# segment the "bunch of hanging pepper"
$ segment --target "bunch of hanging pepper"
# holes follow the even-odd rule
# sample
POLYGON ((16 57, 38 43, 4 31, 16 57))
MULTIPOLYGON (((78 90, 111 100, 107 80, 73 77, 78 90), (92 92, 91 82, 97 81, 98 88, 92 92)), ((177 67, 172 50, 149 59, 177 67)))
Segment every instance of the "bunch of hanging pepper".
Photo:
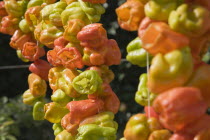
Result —
POLYGON ((47 120, 53 124, 53 128, 56 140, 96 140, 100 139, 115 140, 118 124, 114 120, 114 116, 118 111, 120 103, 119 99, 113 91, 109 84, 114 78, 114 74, 108 66, 120 64, 121 58, 121 53, 117 43, 112 39, 108 39, 106 31, 99 22, 102 14, 106 11, 102 5, 107 0, 62 0, 57 2, 53 0, 5 0, 0 2, 0 32, 7 34, 12 35, 10 44, 17 52, 18 57, 25 62, 32 62, 29 69, 32 73, 28 77, 29 89, 24 92, 23 97, 23 103, 33 106, 33 116, 34 120, 47 120), (52 90, 51 101, 50 102, 45 99, 48 83, 52 90), (47 61, 42 57, 47 56, 47 61))
POLYGON ((201 60, 208 49, 210 40, 210 0, 128 0, 116 9, 118 20, 120 27, 128 31, 138 31, 138 37, 129 43, 127 47, 127 60, 135 65, 148 68, 148 72, 139 77, 140 82, 135 97, 136 102, 145 107, 145 113, 136 114, 129 119, 124 132, 124 136, 121 140, 210 140, 210 116, 206 113, 210 105, 210 66, 201 60))

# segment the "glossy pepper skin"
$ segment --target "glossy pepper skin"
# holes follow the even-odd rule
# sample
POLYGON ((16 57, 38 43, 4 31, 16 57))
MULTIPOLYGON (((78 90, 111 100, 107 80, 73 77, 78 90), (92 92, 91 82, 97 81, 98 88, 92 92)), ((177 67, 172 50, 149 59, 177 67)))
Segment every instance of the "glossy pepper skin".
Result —
POLYGON ((153 101, 156 97, 156 94, 152 93, 150 93, 149 89, 147 87, 147 81, 148 81, 147 79, 148 77, 146 73, 143 73, 139 78, 139 82, 140 80, 137 91, 135 95, 135 101, 139 104, 143 106, 147 106, 149 101, 152 106, 153 101))
POLYGON ((30 74, 29 74, 28 78, 28 82, 30 91, 34 96, 39 97, 41 96, 45 96, 47 88, 46 82, 37 75, 33 73, 32 73, 30 74))
POLYGON ((0 18, 1 18, 8 15, 8 14, 5 8, 5 3, 6 2, 2 1, 0 3, 0 18))
POLYGON ((27 19, 22 19, 19 23, 19 28, 20 28, 22 32, 27 33, 31 32, 30 27, 26 20, 27 19))
POLYGON ((175 132, 179 131, 184 129, 188 124, 193 123, 199 119, 199 118, 205 114, 207 108, 207 104, 204 101, 201 95, 201 93, 199 89, 191 87, 179 87, 168 90, 163 93, 162 93, 157 97, 153 103, 154 110, 159 114, 159 118, 162 125, 166 128, 175 132))
POLYGON ((168 89, 184 85, 189 79, 193 71, 193 64, 192 57, 190 51, 191 50, 187 47, 179 50, 175 50, 168 53, 164 55, 162 54, 158 54, 153 58, 151 67, 150 68, 150 74, 148 80, 148 87, 151 92, 159 94, 160 93, 168 89))
POLYGON ((176 11, 171 12, 169 19, 169 27, 176 31, 187 35, 190 36, 199 36, 205 33, 210 27, 210 25, 208 24, 210 21, 210 17, 209 19, 210 13, 207 9, 206 9, 198 5, 193 5, 183 4, 179 6, 176 11))
POLYGON ((118 18, 118 22, 121 28, 122 28, 129 31, 136 31, 138 28, 141 21, 144 17, 145 16, 144 11, 144 6, 141 1, 137 0, 128 0, 126 2, 116 9, 116 13, 118 18))
POLYGON ((56 136, 64 130, 61 125, 60 123, 54 123, 52 129, 53 127, 54 133, 55 137, 56 136))
POLYGON ((47 81, 48 81, 48 75, 49 71, 51 68, 50 64, 46 61, 44 60, 39 59, 35 61, 33 62, 35 63, 31 63, 29 67, 29 70, 33 73, 34 73, 38 75, 43 79, 47 81))
POLYGON ((58 134, 55 138, 55 140, 75 140, 75 137, 70 134, 72 133, 70 133, 65 130, 62 131, 62 132, 58 134))
POLYGON ((205 129, 199 132, 198 132, 194 138, 194 140, 205 140, 210 139, 210 128, 206 129, 205 129))
POLYGON ((1 19, 0 28, 0 32, 6 34, 13 35, 18 28, 18 24, 20 20, 21 19, 10 17, 12 16, 5 16, 1 19))
POLYGON ((61 89, 57 89, 53 94, 52 96, 51 94, 51 99, 52 101, 57 103, 63 106, 64 106, 72 100, 72 98, 65 94, 66 93, 61 90, 61 89))
POLYGON ((144 8, 145 14, 146 16, 152 19, 162 21, 167 21, 169 16, 170 12, 176 9, 178 5, 179 0, 170 0, 172 1, 168 0, 150 0, 145 6, 145 10, 144 8))
POLYGON ((83 125, 78 128, 78 134, 76 140, 97 140, 102 139, 111 140, 115 140, 116 138, 116 129, 115 129, 111 127, 105 127, 99 126, 95 124, 85 124, 87 125, 83 125))
POLYGON ((29 105, 34 105, 36 102, 44 100, 43 99, 43 97, 37 97, 33 95, 30 91, 30 89, 26 90, 23 94, 22 99, 23 99, 23 103, 29 105))
POLYGON ((149 140, 169 140, 169 139, 171 136, 172 135, 170 131, 166 129, 159 129, 161 130, 156 130, 151 133, 148 139, 149 140))
POLYGON ((151 24, 148 25, 146 29, 145 28, 143 33, 142 33, 140 38, 142 39, 142 47, 151 54, 154 55, 160 53, 164 54, 174 50, 189 46, 189 40, 186 36, 171 30, 167 24, 163 22, 155 22, 151 21, 151 24))
MULTIPOLYGON (((142 47, 142 42, 140 38, 138 37, 137 37, 128 44, 126 49, 128 54, 127 53, 126 59, 130 62, 135 65, 137 65, 141 67, 144 67, 148 64, 146 63, 147 57, 147 51, 143 48, 142 47)), ((151 54, 150 56, 149 54, 149 60, 153 59, 152 58, 151 54)))
POLYGON ((44 115, 45 115, 44 111, 44 107, 45 103, 43 102, 38 101, 38 102, 35 103, 33 107, 33 119, 36 120, 44 120, 44 115))
POLYGON ((102 80, 98 73, 96 71, 92 70, 87 70, 83 72, 82 73, 73 79, 73 86, 75 90, 81 94, 91 94, 95 92, 101 88, 102 80))
POLYGON ((101 4, 105 3, 107 1, 105 0, 83 0, 81 1, 88 2, 98 4, 100 3, 101 4))
POLYGON ((147 140, 151 132, 157 130, 162 129, 162 127, 159 122, 158 122, 156 118, 148 118, 143 114, 135 114, 137 115, 133 115, 129 120, 126 125, 126 127, 124 131, 124 136, 126 140, 147 140))
POLYGON ((200 89, 202 96, 204 100, 208 105, 209 108, 210 106, 210 89, 208 85, 210 84, 210 80, 207 75, 209 75, 210 73, 210 66, 206 64, 202 64, 204 65, 199 66, 194 72, 191 78, 186 85, 186 86, 190 86, 195 87, 199 89, 200 89))
POLYGON ((83 21, 86 25, 91 23, 92 22, 98 22, 100 20, 101 14, 102 14, 106 11, 105 10, 102 6, 103 5, 98 4, 94 4, 86 2, 84 2, 81 0, 77 1, 79 2, 73 2, 68 5, 65 10, 61 13, 61 17, 63 25, 67 25, 68 21, 72 20, 73 19, 79 19, 83 21))

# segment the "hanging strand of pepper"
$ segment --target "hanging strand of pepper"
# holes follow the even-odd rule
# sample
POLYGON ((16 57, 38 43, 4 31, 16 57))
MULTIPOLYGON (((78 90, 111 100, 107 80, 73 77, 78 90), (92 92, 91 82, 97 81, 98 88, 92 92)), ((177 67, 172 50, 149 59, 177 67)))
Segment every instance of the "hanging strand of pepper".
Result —
POLYGON ((147 53, 150 55, 149 60, 151 60, 150 64, 149 75, 143 74, 139 77, 140 82, 135 97, 137 103, 145 107, 145 113, 140 113, 132 116, 129 120, 124 131, 124 136, 121 140, 210 140, 210 117, 206 112, 210 105, 210 89, 209 87, 210 81, 209 77, 210 73, 210 66, 202 61, 202 58, 208 49, 210 40, 210 0, 128 0, 118 8, 116 10, 120 27, 128 31, 138 31, 138 37, 129 43, 127 47, 127 60, 133 64, 142 67, 148 66, 146 57, 147 53), (150 101, 152 106, 147 106, 150 101), (152 91, 148 95, 147 91, 152 91))

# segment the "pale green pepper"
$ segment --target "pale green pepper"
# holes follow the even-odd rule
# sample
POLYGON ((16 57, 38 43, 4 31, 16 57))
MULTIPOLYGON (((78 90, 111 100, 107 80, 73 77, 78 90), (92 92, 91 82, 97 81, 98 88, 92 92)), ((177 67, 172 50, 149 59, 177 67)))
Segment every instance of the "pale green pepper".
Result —
MULTIPOLYGON (((137 65, 141 67, 145 67, 147 64, 147 51, 143 48, 142 47, 142 42, 140 38, 138 37, 136 38, 130 42, 127 46, 127 53, 128 53, 126 57, 127 60, 131 63, 135 65, 137 65)), ((148 54, 149 56, 149 61, 151 61, 152 57, 152 56, 148 54)))
POLYGON ((152 19, 157 20, 163 21, 167 21, 169 16, 170 12, 176 9, 178 5, 179 0, 150 0, 145 6, 145 12, 146 16, 152 19))
POLYGON ((27 9, 31 7, 40 6, 43 4, 43 0, 30 0, 27 6, 27 9))
POLYGON ((29 89, 27 90, 23 93, 22 100, 23 98, 23 103, 29 105, 33 105, 38 101, 42 101, 43 99, 43 97, 37 97, 32 94, 29 89))
POLYGON ((64 93, 61 89, 57 89, 51 96, 51 100, 54 102, 56 102, 63 106, 64 106, 69 102, 73 99, 72 98, 66 95, 65 92, 64 93))
POLYGON ((25 58, 24 57, 22 54, 21 50, 16 50, 17 55, 19 59, 20 59, 24 62, 29 62, 29 60, 25 58))
POLYGON ((81 73, 81 74, 74 78, 72 83, 75 90, 80 93, 83 94, 91 94, 101 89, 102 80, 97 71, 93 70, 87 70, 81 73))
POLYGON ((30 28, 26 20, 24 19, 22 19, 19 23, 19 28, 20 28, 22 32, 27 33, 31 32, 30 31, 30 28))
POLYGON ((40 13, 43 20, 47 23, 49 23, 49 22, 54 25, 57 26, 62 26, 61 15, 62 11, 63 12, 67 5, 65 2, 60 2, 62 1, 58 2, 57 2, 53 4, 48 5, 43 8, 40 13))
POLYGON ((54 133, 55 137, 56 136, 64 130, 61 125, 60 123, 54 123, 52 129, 53 127, 54 133))
POLYGON ((171 28, 176 31, 190 36, 199 36, 205 33, 209 28, 210 16, 210 12, 206 9, 201 6, 197 5, 182 4, 174 11, 170 13, 169 19, 168 21, 170 28, 171 28))
POLYGON ((149 101, 151 106, 156 96, 156 94, 150 92, 148 88, 147 87, 147 79, 148 77, 146 73, 143 74, 142 73, 140 77, 139 78, 139 82, 140 80, 138 87, 138 89, 135 95, 135 101, 139 104, 143 106, 147 106, 149 105, 149 101))
POLYGON ((63 130, 62 132, 58 134, 55 138, 55 140, 75 140, 75 137, 70 134, 72 133, 67 132, 69 131, 63 130))
POLYGON ((88 125, 83 125, 78 128, 78 133, 76 139, 77 140, 100 140, 98 139, 103 140, 116 140, 116 129, 115 129, 111 127, 102 127, 95 124, 86 124, 88 125))
POLYGON ((33 119, 36 120, 44 120, 44 115, 45 115, 44 111, 44 107, 45 103, 43 102, 38 101, 38 102, 35 103, 33 107, 33 119))
POLYGON ((45 113, 44 118, 50 122, 53 123, 59 123, 63 117, 65 115, 70 112, 69 111, 67 108, 66 108, 55 102, 53 102, 45 104, 44 109, 45 113))

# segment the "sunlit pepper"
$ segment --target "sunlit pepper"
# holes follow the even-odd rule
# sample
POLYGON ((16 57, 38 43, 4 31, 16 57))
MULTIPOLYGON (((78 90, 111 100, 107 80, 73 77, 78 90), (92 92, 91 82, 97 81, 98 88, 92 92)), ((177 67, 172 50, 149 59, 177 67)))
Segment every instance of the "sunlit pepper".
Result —
POLYGON ((71 42, 78 43, 79 43, 79 40, 77 39, 77 35, 85 25, 85 24, 82 20, 78 19, 73 19, 67 22, 69 23, 65 26, 65 30, 63 35, 65 39, 71 42))
POLYGON ((72 133, 70 133, 65 130, 62 131, 62 132, 58 134, 55 138, 55 140, 75 140, 75 137, 70 134, 72 133))
POLYGON ((80 96, 80 94, 76 92, 76 91, 73 87, 72 83, 74 78, 78 75, 79 75, 79 72, 75 70, 66 69, 63 67, 55 67, 51 69, 50 69, 49 73, 48 77, 49 75, 49 80, 50 86, 54 92, 55 91, 58 89, 60 89, 67 94, 69 96, 74 98, 80 96))
POLYGON ((142 47, 151 54, 154 55, 158 54, 159 53, 163 53, 163 54, 167 53, 176 49, 179 49, 184 47, 189 46, 189 40, 186 36, 171 30, 167 24, 163 22, 153 22, 146 28, 143 34, 140 38, 142 39, 142 47))
POLYGON ((6 34, 13 35, 18 28, 18 24, 20 20, 21 19, 10 17, 12 16, 4 16, 1 20, 0 28, 0 32, 6 34))
POLYGON ((45 116, 44 107, 45 103, 43 102, 38 101, 38 102, 35 103, 33 107, 33 119, 36 120, 44 120, 44 114, 45 116))
POLYGON ((133 31, 137 30, 141 21, 145 16, 144 11, 144 6, 141 1, 137 0, 129 0, 116 9, 116 13, 118 18, 118 22, 121 28, 122 28, 129 31, 133 31))
POLYGON ((102 100, 98 99, 97 100, 87 99, 88 100, 72 101, 70 102, 65 106, 69 109, 70 113, 69 113, 63 117, 61 123, 62 127, 72 134, 72 135, 76 135, 77 134, 77 130, 79 126, 79 123, 86 118, 97 114, 102 111, 103 111, 104 107, 104 104, 102 100))
POLYGON ((79 75, 73 79, 73 86, 76 91, 82 94, 91 94, 95 92, 101 88, 102 80, 101 78, 97 72, 93 70, 87 70, 83 72, 79 75))
POLYGON ((193 140, 193 136, 185 133, 174 133, 170 138, 169 140, 193 140))
POLYGON ((27 90, 23 93, 22 100, 23 98, 23 103, 29 105, 34 105, 36 102, 44 100, 43 99, 43 97, 37 97, 32 94, 29 89, 27 90))
POLYGON ((124 131, 124 136, 126 140, 147 140, 151 132, 157 130, 162 129, 162 127, 156 118, 148 118, 143 114, 135 114, 137 115, 133 115, 129 120, 126 125, 126 127, 124 131))
POLYGON ((54 133, 55 137, 56 136, 64 130, 61 125, 60 123, 54 123, 52 129, 53 127, 54 133))
POLYGON ((29 62, 29 60, 25 58, 22 54, 21 50, 16 50, 16 53, 19 59, 20 59, 24 62, 29 62))
POLYGON ((19 23, 19 28, 20 28, 22 32, 27 33, 28 33, 32 30, 30 30, 30 26, 29 25, 25 19, 22 19, 19 23))
POLYGON ((28 78, 28 82, 30 91, 33 95, 38 97, 41 96, 45 96, 47 88, 46 82, 37 75, 33 73, 32 73, 30 74, 29 74, 28 78))
POLYGON ((78 48, 72 47, 68 47, 70 48, 64 48, 60 50, 57 54, 57 56, 61 61, 64 67, 71 69, 80 68, 80 69, 83 68, 84 65, 82 61, 82 57, 80 53, 77 49, 78 48))
POLYGON ((66 2, 58 1, 60 2, 56 2, 56 3, 45 6, 40 12, 42 19, 43 20, 47 23, 49 23, 49 22, 54 25, 57 26, 62 26, 61 13, 63 12, 67 5, 66 2))
POLYGON ((146 73, 142 74, 141 74, 140 78, 139 76, 139 82, 140 80, 137 91, 135 95, 135 101, 139 104, 143 106, 148 106, 149 102, 151 106, 153 102, 153 101, 156 97, 156 94, 150 92, 148 88, 147 87, 147 81, 148 81, 147 79, 148 77, 146 73))
POLYGON ((197 135, 196 133, 196 137, 195 135, 194 140, 206 140, 210 139, 210 128, 206 129, 205 129, 199 132, 198 133, 197 135))
POLYGON ((30 67, 29 65, 29 70, 33 73, 37 74, 38 75, 43 79, 47 81, 48 81, 48 75, 49 71, 51 68, 51 67, 48 62, 44 60, 39 59, 35 61, 33 62, 35 63, 31 63, 30 67))
POLYGON ((162 21, 167 21, 170 13, 178 7, 178 1, 181 1, 179 0, 150 0, 145 6, 145 10, 144 8, 145 14, 146 16, 152 19, 162 21))
POLYGON ((64 107, 59 104, 55 102, 52 102, 45 104, 44 109, 45 114, 44 117, 45 119, 52 123, 59 123, 61 120, 69 111, 66 107, 64 107))
POLYGON ((52 101, 57 103, 63 106, 64 106, 69 102, 73 99, 72 98, 66 95, 61 89, 57 89, 53 94, 52 96, 51 94, 51 99, 52 101))
POLYGON ((105 0, 83 0, 81 1, 88 2, 98 4, 100 3, 101 4, 105 3, 107 1, 105 0))
POLYGON ((108 66, 104 65, 100 65, 102 66, 93 66, 88 68, 89 70, 93 70, 97 71, 100 77, 102 78, 103 82, 108 83, 110 83, 114 78, 114 72, 113 74, 112 70, 110 70, 108 66))
POLYGON ((26 0, 22 0, 18 1, 14 0, 4 0, 5 4, 5 7, 7 12, 10 16, 19 18, 24 15, 24 13, 26 9, 28 1, 26 0))
POLYGON ((210 108, 210 86, 209 88, 210 81, 209 77, 206 75, 210 75, 210 66, 206 64, 204 64, 202 65, 196 69, 191 78, 186 85, 186 86, 190 86, 195 87, 200 89, 202 96, 205 101, 208 105, 210 108))
POLYGON ((210 12, 206 9, 198 5, 193 5, 183 4, 179 6, 176 11, 171 12, 169 19, 169 26, 174 30, 181 33, 185 34, 189 36, 199 36, 205 33, 210 27, 209 23, 210 21, 210 12))
POLYGON ((22 50, 25 43, 28 42, 35 42, 35 39, 34 39, 32 34, 30 33, 26 34, 24 33, 20 30, 16 30, 12 37, 10 42, 10 46, 15 49, 19 49, 22 50))
POLYGON ((150 19, 149 17, 145 17, 141 22, 138 29, 138 37, 141 38, 142 38, 143 35, 145 31, 151 23, 155 22, 159 22, 158 21, 150 19))
POLYGON ((161 130, 156 130, 152 132, 149 136, 148 140, 169 140, 169 139, 171 136, 172 135, 170 131, 166 129, 159 129, 161 130))
POLYGON ((79 19, 83 21, 86 25, 91 23, 92 22, 98 22, 100 20, 101 14, 102 14, 106 11, 105 10, 102 5, 98 4, 93 4, 86 2, 82 2, 82 0, 77 1, 79 2, 74 2, 70 3, 62 13, 61 16, 63 25, 67 25, 68 21, 72 20, 73 19, 79 19))
POLYGON ((77 140, 97 140, 101 139, 112 140, 116 140, 116 129, 115 129, 111 127, 105 127, 99 126, 95 124, 85 124, 87 125, 83 125, 78 128, 78 131, 77 140))
POLYGON ((88 124, 95 124, 99 126, 106 127, 111 127, 116 129, 116 130, 118 129, 118 125, 117 122, 114 121, 114 114, 111 112, 104 112, 100 113, 96 115, 88 117, 81 121, 79 125, 80 126, 88 124))
POLYGON ((102 24, 98 23, 94 23, 83 27, 81 31, 77 34, 77 38, 80 42, 80 45, 85 48, 85 47, 92 48, 99 48, 106 43, 108 39, 107 40, 107 35, 106 31, 102 26, 102 24))
POLYGON ((164 55, 162 54, 158 54, 153 58, 151 67, 150 68, 148 82, 148 87, 151 92, 159 94, 160 93, 168 89, 175 87, 184 85, 189 79, 193 71, 193 66, 192 57, 190 51, 191 50, 187 47, 179 50, 175 50, 168 53, 164 55))
POLYGON ((194 125, 197 120, 206 113, 207 105, 204 101, 201 95, 201 93, 199 89, 191 87, 177 87, 160 94, 155 100, 153 103, 154 110, 159 114, 159 118, 162 125, 166 128, 175 132, 176 131, 185 130, 187 125, 191 123, 194 125))
POLYGON ((5 8, 5 4, 4 1, 0 1, 0 17, 3 17, 8 15, 8 14, 5 8))
POLYGON ((41 6, 43 4, 43 0, 30 0, 27 5, 27 9, 33 7, 37 6, 41 6))

